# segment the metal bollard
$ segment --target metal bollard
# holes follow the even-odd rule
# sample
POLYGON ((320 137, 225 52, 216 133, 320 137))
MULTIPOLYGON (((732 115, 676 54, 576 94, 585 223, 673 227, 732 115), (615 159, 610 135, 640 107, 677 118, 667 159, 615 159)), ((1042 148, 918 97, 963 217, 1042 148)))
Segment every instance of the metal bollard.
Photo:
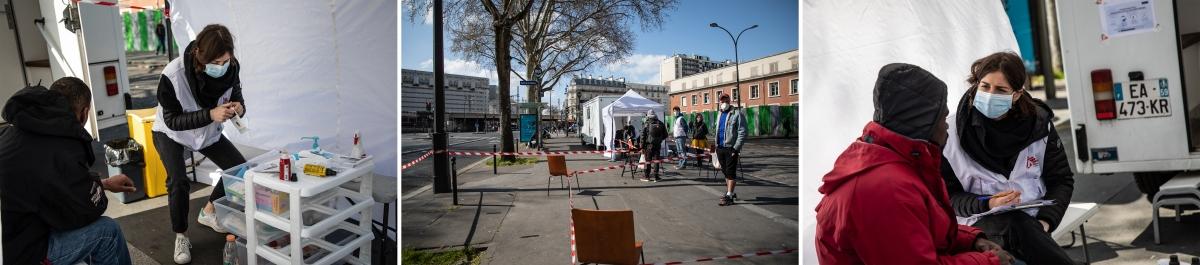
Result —
POLYGON ((493 173, 494 175, 498 174, 497 167, 498 167, 497 163, 498 163, 496 154, 495 154, 497 151, 497 145, 494 144, 493 147, 493 156, 492 154, 493 162, 493 173))
POLYGON ((457 173, 456 164, 456 157, 450 157, 451 173, 451 177, 452 187, 453 205, 458 205, 457 173))

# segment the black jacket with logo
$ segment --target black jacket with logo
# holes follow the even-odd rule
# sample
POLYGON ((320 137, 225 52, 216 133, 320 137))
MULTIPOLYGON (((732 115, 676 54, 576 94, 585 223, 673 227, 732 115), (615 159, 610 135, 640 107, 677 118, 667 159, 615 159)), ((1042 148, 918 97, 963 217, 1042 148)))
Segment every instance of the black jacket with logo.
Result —
POLYGON ((91 144, 93 140, 72 113, 68 99, 60 94, 39 86, 22 89, 9 99, 3 110, 3 118, 12 126, 0 126, 0 205, 2 212, 3 234, 3 259, 5 264, 39 264, 46 258, 49 236, 52 231, 65 231, 80 228, 97 220, 106 209, 107 202, 98 174, 88 172, 95 158, 91 144))

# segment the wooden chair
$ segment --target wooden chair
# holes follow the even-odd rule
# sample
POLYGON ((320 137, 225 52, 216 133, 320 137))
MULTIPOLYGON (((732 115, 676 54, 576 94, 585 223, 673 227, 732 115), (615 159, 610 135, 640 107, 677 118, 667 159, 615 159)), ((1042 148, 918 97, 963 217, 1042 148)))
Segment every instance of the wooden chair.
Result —
POLYGON ((632 210, 600 210, 572 209, 572 217, 575 227, 575 237, 578 259, 580 263, 586 264, 590 263, 611 264, 640 264, 639 259, 644 263, 643 241, 636 240, 633 214, 632 210))
MULTIPOLYGON (((550 181, 555 177, 559 177, 560 181, 560 188, 566 188, 563 181, 563 177, 570 177, 575 178, 576 184, 576 188, 580 187, 577 176, 572 175, 572 172, 569 171, 565 163, 565 157, 561 155, 554 156, 547 156, 547 162, 549 173, 546 189, 548 197, 550 194, 550 181)), ((565 184, 570 186, 570 182, 568 179, 565 184)))

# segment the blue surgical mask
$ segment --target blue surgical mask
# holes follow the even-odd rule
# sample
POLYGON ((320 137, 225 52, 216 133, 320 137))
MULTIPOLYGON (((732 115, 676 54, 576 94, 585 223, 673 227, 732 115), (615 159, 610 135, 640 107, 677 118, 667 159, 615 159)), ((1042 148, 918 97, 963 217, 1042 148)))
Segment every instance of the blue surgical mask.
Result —
POLYGON ((223 76, 226 72, 229 66, 230 62, 228 61, 221 65, 213 64, 205 64, 205 73, 213 78, 219 78, 223 76))
POLYGON ((976 91, 973 102, 974 107, 982 114, 987 117, 994 120, 1002 116, 1010 110, 1013 99, 1012 95, 1007 95, 993 94, 981 91, 976 91))

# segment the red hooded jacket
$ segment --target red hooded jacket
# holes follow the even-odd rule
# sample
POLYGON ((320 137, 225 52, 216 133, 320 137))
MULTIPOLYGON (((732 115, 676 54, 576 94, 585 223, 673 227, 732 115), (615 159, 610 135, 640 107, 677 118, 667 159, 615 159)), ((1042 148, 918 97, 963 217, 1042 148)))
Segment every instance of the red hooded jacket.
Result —
POLYGON ((867 124, 861 137, 843 152, 836 162, 833 170, 824 176, 819 192, 825 195, 817 207, 816 249, 821 264, 999 264, 999 258, 994 253, 974 251, 974 241, 982 235, 977 228, 958 224, 953 220, 946 189, 940 174, 941 153, 935 145, 927 141, 911 139, 887 129, 875 122, 867 124))

